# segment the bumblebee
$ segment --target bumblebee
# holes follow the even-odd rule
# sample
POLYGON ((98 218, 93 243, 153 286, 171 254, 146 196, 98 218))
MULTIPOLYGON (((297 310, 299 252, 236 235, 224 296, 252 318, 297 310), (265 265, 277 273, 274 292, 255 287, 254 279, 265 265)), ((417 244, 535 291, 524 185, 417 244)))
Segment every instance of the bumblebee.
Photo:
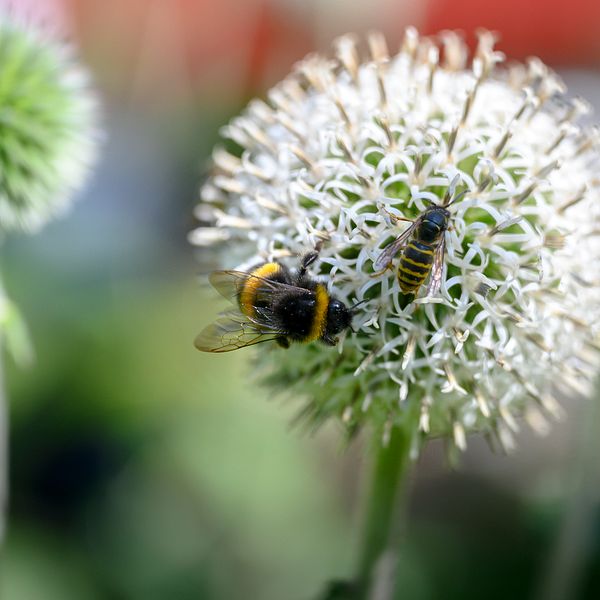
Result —
POLYGON ((294 274, 279 262, 267 262, 248 272, 230 270, 213 272, 208 280, 225 297, 237 304, 237 308, 221 313, 220 318, 206 328, 196 337, 195 345, 198 350, 216 353, 227 352, 267 341, 273 341, 287 349, 292 341, 306 343, 318 340, 334 347, 338 341, 336 335, 351 327, 355 305, 350 308, 327 292, 326 286, 310 277, 307 269, 318 257, 318 251, 312 251, 303 256, 299 270, 294 274))
POLYGON ((400 259, 397 270, 397 275, 400 287, 403 293, 416 295, 428 276, 431 274, 426 294, 428 296, 436 294, 441 286, 445 253, 445 232, 449 229, 450 215, 449 206, 464 196, 466 191, 452 198, 456 185, 459 180, 458 175, 450 184, 442 205, 433 205, 425 209, 399 237, 386 246, 375 262, 375 269, 384 271, 389 268, 395 256, 401 251, 400 259))

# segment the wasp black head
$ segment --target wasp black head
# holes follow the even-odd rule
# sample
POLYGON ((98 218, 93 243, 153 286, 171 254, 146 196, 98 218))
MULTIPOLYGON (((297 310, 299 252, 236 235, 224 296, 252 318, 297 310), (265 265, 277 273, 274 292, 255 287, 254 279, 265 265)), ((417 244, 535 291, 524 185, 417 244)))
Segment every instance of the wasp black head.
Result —
POLYGON ((333 336, 341 332, 350 327, 353 315, 351 310, 342 302, 332 297, 328 306, 326 328, 325 332, 326 336, 333 336))
POLYGON ((438 240, 439 236, 448 228, 449 211, 442 207, 434 207, 427 210, 428 211, 424 214, 418 227, 418 239, 425 243, 432 243, 438 240))

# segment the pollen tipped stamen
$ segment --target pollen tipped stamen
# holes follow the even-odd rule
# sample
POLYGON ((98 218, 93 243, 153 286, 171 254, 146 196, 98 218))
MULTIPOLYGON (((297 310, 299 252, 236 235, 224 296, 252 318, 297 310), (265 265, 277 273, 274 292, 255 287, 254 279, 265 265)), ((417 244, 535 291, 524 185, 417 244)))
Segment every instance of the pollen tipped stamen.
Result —
POLYGON ((336 54, 343 66, 350 75, 355 85, 358 85, 358 74, 360 65, 356 42, 356 38, 349 35, 338 38, 334 43, 336 50, 336 54))
POLYGON ((512 131, 508 129, 507 130, 502 137, 494 149, 492 156, 493 159, 498 159, 505 148, 512 135, 512 131))

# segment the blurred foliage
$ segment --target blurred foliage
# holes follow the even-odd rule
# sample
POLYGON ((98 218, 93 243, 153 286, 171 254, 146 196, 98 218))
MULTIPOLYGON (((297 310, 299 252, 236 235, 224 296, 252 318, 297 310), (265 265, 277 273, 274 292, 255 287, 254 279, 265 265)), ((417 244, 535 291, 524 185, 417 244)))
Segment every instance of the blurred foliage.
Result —
MULTIPOLYGON (((242 597, 254 588, 252 597, 283 598, 287 587, 316 589, 318 582, 340 569, 348 559, 349 516, 338 510, 335 487, 324 485, 326 473, 319 465, 319 446, 285 429, 285 412, 247 385, 243 356, 222 357, 202 356, 193 349, 192 338, 204 315, 215 311, 189 282, 175 278, 176 283, 112 282, 111 300, 102 307, 97 294, 106 298, 108 290, 101 285, 53 287, 55 297, 72 299, 52 305, 32 322, 39 361, 28 374, 12 374, 13 419, 12 460, 12 523, 7 554, 11 557, 5 583, 12 598, 46 598, 46 583, 26 567, 38 568, 26 551, 40 545, 57 549, 39 560, 39 568, 53 570, 53 558, 60 554, 76 557, 78 576, 102 597, 155 598, 242 597), (34 522, 36 533, 27 532, 34 522)), ((57 597, 96 597, 75 587, 69 593, 57 592, 57 597)), ((52 578, 58 590, 62 584, 60 571, 52 578)), ((40 272, 34 288, 46 289, 40 272)))
POLYGON ((40 598, 283 598, 291 589, 311 591, 349 562, 350 514, 320 457, 324 446, 337 453, 335 438, 324 434, 317 443, 287 428, 291 412, 272 402, 249 379, 246 354, 219 357, 199 354, 192 345, 195 334, 217 311, 216 298, 193 279, 198 269, 184 240, 201 167, 184 156, 208 154, 194 140, 209 146, 211 125, 204 121, 184 133, 176 120, 155 123, 128 115, 116 120, 106 159, 88 202, 79 206, 70 221, 53 224, 33 240, 10 240, 4 251, 6 283, 28 322, 37 359, 28 370, 12 367, 8 374, 12 412, 10 528, 2 581, 2 597, 33 600, 40 598))
POLYGON ((5 345, 7 352, 17 364, 23 367, 29 366, 32 363, 34 354, 27 326, 17 306, 10 300, 6 297, 0 282, 0 330, 3 335, 5 345))

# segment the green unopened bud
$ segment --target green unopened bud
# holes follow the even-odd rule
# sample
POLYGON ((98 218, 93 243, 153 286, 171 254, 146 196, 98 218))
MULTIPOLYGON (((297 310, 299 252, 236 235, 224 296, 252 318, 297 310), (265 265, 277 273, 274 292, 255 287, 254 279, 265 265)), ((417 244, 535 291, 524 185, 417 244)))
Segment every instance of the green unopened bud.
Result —
POLYGON ((95 154, 97 136, 96 131, 97 112, 95 99, 89 90, 88 76, 75 61, 68 46, 51 40, 44 33, 4 15, 0 15, 0 231, 21 230, 34 231, 68 206, 73 193, 82 183, 95 154))

